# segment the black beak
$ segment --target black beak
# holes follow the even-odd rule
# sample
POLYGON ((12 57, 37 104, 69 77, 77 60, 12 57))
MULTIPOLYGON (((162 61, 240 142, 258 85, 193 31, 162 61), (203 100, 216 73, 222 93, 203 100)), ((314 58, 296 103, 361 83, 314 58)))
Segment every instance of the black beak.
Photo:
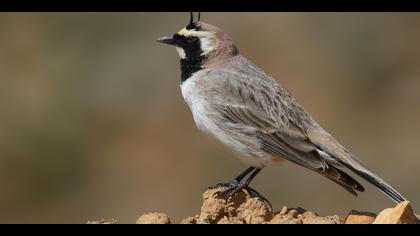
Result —
POLYGON ((164 37, 157 39, 157 42, 171 45, 175 45, 175 39, 174 41, 173 37, 169 37, 171 36, 167 37, 164 37))

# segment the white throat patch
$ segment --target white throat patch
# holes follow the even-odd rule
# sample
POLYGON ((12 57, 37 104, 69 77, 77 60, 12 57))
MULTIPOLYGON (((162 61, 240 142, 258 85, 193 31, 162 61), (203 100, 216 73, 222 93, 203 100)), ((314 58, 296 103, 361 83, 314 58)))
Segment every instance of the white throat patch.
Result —
POLYGON ((183 28, 176 34, 188 37, 189 36, 194 36, 199 38, 201 45, 201 50, 203 51, 201 55, 205 55, 214 50, 215 50, 216 46, 217 46, 216 39, 215 35, 213 33, 204 31, 188 30, 185 28, 183 28))
POLYGON ((215 39, 212 37, 202 37, 204 38, 200 38, 201 48, 201 50, 204 52, 200 55, 205 55, 214 50, 216 47, 215 39))
POLYGON ((176 49, 178 52, 181 59, 185 59, 186 55, 184 49, 180 48, 181 47, 176 47, 176 49))

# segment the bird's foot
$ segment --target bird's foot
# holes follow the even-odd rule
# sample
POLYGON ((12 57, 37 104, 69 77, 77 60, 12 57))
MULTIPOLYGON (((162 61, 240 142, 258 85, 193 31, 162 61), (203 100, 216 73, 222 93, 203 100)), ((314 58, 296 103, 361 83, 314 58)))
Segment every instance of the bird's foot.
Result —
POLYGON ((215 192, 213 196, 220 195, 225 195, 228 199, 233 196, 237 193, 245 189, 251 198, 256 198, 263 203, 272 210, 272 206, 268 199, 264 197, 254 189, 250 187, 249 187, 247 183, 242 183, 236 180, 233 181, 228 183, 220 183, 215 186, 210 187, 207 189, 214 189, 223 187, 224 189, 220 191, 215 192))
POLYGON ((239 182, 236 178, 235 180, 232 181, 227 183, 218 183, 217 185, 208 187, 207 190, 211 189, 224 188, 223 190, 218 191, 213 194, 213 196, 220 195, 227 195, 227 198, 231 197, 246 187, 247 185, 244 183, 239 182))
MULTIPOLYGON (((231 188, 237 186, 238 186, 239 182, 237 180, 233 180, 233 181, 226 183, 219 183, 214 186, 211 186, 207 187, 207 190, 215 189, 220 188, 231 188)), ((216 194, 220 193, 218 192, 214 193, 216 194)))
POLYGON ((263 203, 269 208, 271 209, 269 210, 273 210, 272 206, 268 199, 263 196, 254 189, 248 186, 244 189, 247 191, 251 198, 256 198, 263 203))
POLYGON ((242 183, 235 180, 223 186, 220 187, 224 187, 224 189, 215 193, 214 195, 226 195, 228 199, 229 198, 232 197, 237 193, 241 191, 243 190, 241 189, 246 189, 248 185, 246 183, 242 183))

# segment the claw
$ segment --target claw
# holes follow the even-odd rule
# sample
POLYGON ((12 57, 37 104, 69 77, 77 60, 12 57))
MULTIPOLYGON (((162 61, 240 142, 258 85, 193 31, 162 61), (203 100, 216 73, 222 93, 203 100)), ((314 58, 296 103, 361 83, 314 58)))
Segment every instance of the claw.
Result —
POLYGON ((209 187, 208 189, 213 189, 222 187, 226 188, 213 194, 213 197, 219 195, 226 195, 227 199, 232 197, 237 193, 243 190, 243 189, 247 191, 247 192, 251 198, 256 198, 263 203, 272 210, 273 209, 271 204, 268 199, 264 197, 254 189, 250 187, 245 183, 241 183, 235 180, 229 183, 220 183, 213 187, 209 187))
POLYGON ((216 195, 222 195, 229 191, 230 190, 237 188, 240 184, 237 180, 233 180, 232 182, 226 183, 219 183, 214 186, 211 186, 207 188, 207 190, 211 189, 215 189, 223 187, 224 188, 225 188, 224 190, 215 192, 213 195, 213 198, 216 195))
POLYGON ((222 187, 226 188, 213 194, 213 197, 217 195, 223 195, 227 194, 227 199, 234 196, 237 193, 243 190, 243 189, 247 191, 250 197, 255 198, 256 198, 262 202, 272 210, 272 206, 270 202, 253 188, 249 187, 249 185, 254 177, 262 170, 254 167, 250 167, 242 173, 236 178, 232 181, 228 183, 219 183, 215 186, 209 187, 206 189, 213 189, 222 187), (248 177, 247 179, 243 180, 245 176, 249 174, 251 172, 252 172, 248 177))
POLYGON ((222 194, 227 194, 228 198, 233 197, 234 195, 247 187, 245 184, 238 184, 237 186, 233 186, 230 188, 228 188, 222 191, 222 194))
POLYGON ((251 198, 256 198, 263 203, 268 207, 271 209, 269 210, 273 210, 272 206, 269 200, 263 196, 254 189, 248 186, 244 189, 247 191, 251 198))
POLYGON ((210 187, 207 188, 210 189, 214 189, 222 187, 224 188, 223 190, 215 192, 213 195, 213 197, 217 195, 223 195, 227 194, 228 199, 230 197, 231 197, 245 187, 243 183, 238 182, 237 180, 233 180, 232 182, 226 183, 220 183, 214 186, 210 187))

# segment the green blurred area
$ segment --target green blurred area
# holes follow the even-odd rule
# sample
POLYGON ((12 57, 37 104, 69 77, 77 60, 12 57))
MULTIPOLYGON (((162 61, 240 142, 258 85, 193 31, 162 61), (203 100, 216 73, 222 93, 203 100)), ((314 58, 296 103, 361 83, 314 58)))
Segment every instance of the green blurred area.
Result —
MULTIPOLYGON (((156 43, 158 37, 175 33, 188 23, 188 13, 0 13, 0 215, 0 223, 85 223, 88 219, 115 218, 124 223, 134 223, 138 216, 149 211, 166 212, 175 222, 199 212, 202 192, 207 186, 231 179, 246 167, 214 140, 206 137, 195 128, 190 112, 184 103, 179 88, 180 73, 178 55, 173 48, 156 43)), ((242 53, 286 86, 318 121, 349 149, 412 201, 414 208, 420 211, 419 169, 420 163, 420 49, 420 14, 408 13, 202 13, 202 20, 224 29, 234 40, 242 53)), ((285 161, 282 165, 264 170, 252 184, 271 201, 276 210, 283 206, 300 207, 323 214, 339 214, 343 217, 352 209, 376 212, 394 203, 362 180, 368 191, 355 198, 328 180, 285 161)))

